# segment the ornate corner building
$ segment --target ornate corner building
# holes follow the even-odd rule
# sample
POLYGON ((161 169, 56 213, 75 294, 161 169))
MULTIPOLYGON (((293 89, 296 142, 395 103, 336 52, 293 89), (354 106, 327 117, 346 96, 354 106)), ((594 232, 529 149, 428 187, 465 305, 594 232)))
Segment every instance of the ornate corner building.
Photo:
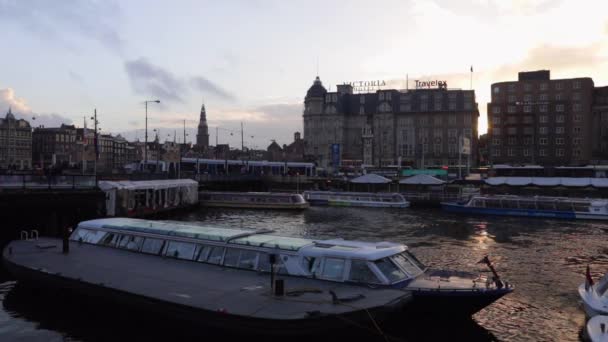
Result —
MULTIPOLYGON (((477 151, 478 137, 477 126, 479 113, 474 90, 447 89, 445 83, 439 84, 439 88, 428 88, 409 90, 384 89, 366 93, 355 93, 352 84, 337 85, 337 92, 327 92, 318 76, 307 92, 304 102, 304 139, 306 143, 306 154, 314 157, 320 167, 337 169, 338 165, 333 165, 332 146, 339 145, 340 166, 374 166, 378 167, 401 164, 418 168, 449 166, 457 166, 459 162, 459 137, 469 137, 471 144, 470 166, 475 166, 477 162, 477 151)), ((461 164, 465 166, 467 157, 463 156, 461 164)))

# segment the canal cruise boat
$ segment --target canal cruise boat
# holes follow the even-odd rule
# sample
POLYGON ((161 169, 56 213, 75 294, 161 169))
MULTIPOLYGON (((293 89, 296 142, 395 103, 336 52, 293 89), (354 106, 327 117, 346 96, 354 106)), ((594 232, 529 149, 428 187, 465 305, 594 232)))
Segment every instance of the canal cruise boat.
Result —
MULTIPOLYGON (((252 230, 212 227, 166 221, 153 221, 124 218, 109 218, 81 222, 71 235, 69 246, 71 259, 60 253, 58 239, 47 239, 41 242, 12 241, 3 252, 5 266, 19 278, 53 278, 53 274, 64 280, 80 282, 88 286, 103 284, 103 288, 129 292, 151 291, 145 295, 162 295, 187 304, 191 298, 198 298, 201 306, 209 309, 210 294, 195 292, 204 289, 216 293, 223 292, 225 284, 240 284, 237 290, 260 283, 262 274, 276 274, 284 278, 287 286, 344 289, 344 294, 361 294, 370 299, 354 306, 367 305, 378 310, 403 299, 393 293, 382 294, 383 290, 393 289, 410 294, 413 299, 399 313, 419 315, 427 312, 435 317, 468 317, 512 291, 514 287, 502 281, 488 259, 484 258, 492 273, 493 277, 467 272, 429 269, 414 256, 405 245, 391 242, 364 242, 339 239, 319 240, 277 236, 270 230, 252 230), (176 278, 181 271, 186 272, 185 284, 174 287, 162 274, 176 278), (147 272, 152 272, 159 282, 158 287, 150 286, 147 272), (384 302, 373 298, 391 299, 384 302), (171 287, 169 294, 163 286, 171 287), (135 281, 139 274, 142 282, 135 281), (207 285, 201 287, 199 281, 207 285)), ((247 299, 243 298, 239 301, 228 301, 220 306, 231 312, 255 312, 245 310, 247 299)), ((260 306, 260 312, 270 314, 260 306)), ((253 302, 252 307, 261 303, 253 302)))
POLYGON ((569 219, 579 219, 608 220, 608 200, 601 199, 534 196, 494 195, 477 195, 471 197, 467 200, 460 202, 442 202, 442 208, 447 211, 459 213, 492 215, 515 216, 536 217, 569 219))
POLYGON ((311 205, 328 206, 362 207, 402 208, 407 208, 410 204, 401 194, 395 193, 378 193, 356 192, 343 192, 321 191, 304 191, 304 197, 311 205))
POLYGON ((309 207, 309 203, 305 200, 301 194, 261 192, 216 192, 202 191, 199 195, 201 205, 209 207, 243 208, 250 209, 305 209, 309 207))

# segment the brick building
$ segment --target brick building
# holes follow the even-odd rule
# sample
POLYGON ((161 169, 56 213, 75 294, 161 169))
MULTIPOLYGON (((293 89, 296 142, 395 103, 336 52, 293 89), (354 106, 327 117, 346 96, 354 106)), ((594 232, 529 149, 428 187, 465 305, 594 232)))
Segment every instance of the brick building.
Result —
POLYGON ((488 124, 489 154, 490 162, 496 164, 583 165, 589 163, 592 158, 592 147, 593 143, 592 132, 592 109, 594 90, 594 84, 592 78, 551 79, 549 70, 528 72, 520 72, 517 81, 494 83, 491 87, 492 99, 488 106, 488 124))
POLYGON ((12 112, 10 107, 4 119, 0 118, 0 169, 30 169, 32 166, 32 131, 29 122, 23 119, 17 120, 12 112))

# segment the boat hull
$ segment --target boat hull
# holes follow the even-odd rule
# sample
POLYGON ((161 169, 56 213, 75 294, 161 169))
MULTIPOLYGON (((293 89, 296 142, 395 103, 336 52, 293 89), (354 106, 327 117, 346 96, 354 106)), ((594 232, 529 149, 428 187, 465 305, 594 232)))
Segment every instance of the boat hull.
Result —
POLYGON ((603 215, 587 213, 583 213, 568 211, 533 210, 529 209, 519 209, 511 208, 507 209, 497 208, 490 208, 474 207, 453 203, 442 203, 443 210, 450 212, 466 214, 492 215, 505 216, 537 217, 542 218, 571 219, 607 220, 608 220, 608 215, 603 215))
POLYGON ((408 315, 427 315, 432 319, 438 318, 455 319, 466 319, 486 307, 490 305, 504 296, 512 292, 512 288, 507 289, 499 289, 488 291, 454 290, 443 290, 427 289, 413 290, 413 302, 404 309, 408 315))
POLYGON ((277 203, 248 203, 216 201, 201 201, 201 205, 207 207, 239 208, 246 209, 273 209, 296 210, 301 210, 306 209, 311 205, 308 203, 291 203, 287 204, 277 203))
POLYGON ((405 208, 409 207, 409 203, 401 203, 379 202, 361 202, 349 201, 329 200, 321 199, 323 200, 309 199, 309 203, 314 206, 325 206, 348 207, 362 207, 385 208, 405 208))

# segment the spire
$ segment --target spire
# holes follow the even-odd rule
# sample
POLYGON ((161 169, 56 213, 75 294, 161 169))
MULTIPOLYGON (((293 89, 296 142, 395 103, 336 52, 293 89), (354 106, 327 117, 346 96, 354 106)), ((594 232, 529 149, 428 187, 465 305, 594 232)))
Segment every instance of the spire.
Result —
POLYGON ((204 103, 203 103, 201 108, 200 117, 200 121, 199 125, 202 125, 204 121, 205 124, 206 122, 206 112, 204 103))
POLYGON ((13 115, 11 106, 10 105, 7 113, 6 116, 7 119, 15 119, 14 115, 13 115))
POLYGON ((12 106, 9 106, 9 109, 7 114, 12 114, 12 106))

